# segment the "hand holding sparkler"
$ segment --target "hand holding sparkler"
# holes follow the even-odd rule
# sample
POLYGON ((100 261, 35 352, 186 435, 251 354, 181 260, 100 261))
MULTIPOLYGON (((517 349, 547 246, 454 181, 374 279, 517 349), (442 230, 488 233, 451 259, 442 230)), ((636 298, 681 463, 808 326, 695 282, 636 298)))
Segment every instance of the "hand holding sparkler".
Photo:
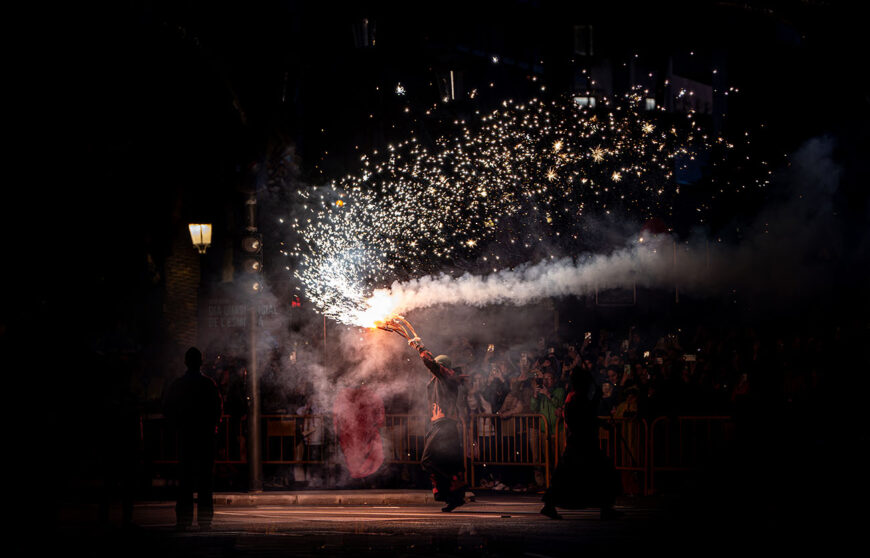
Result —
POLYGON ((401 315, 393 314, 383 321, 374 322, 376 327, 383 330, 397 333, 409 341, 417 340, 419 343, 419 338, 410 323, 401 315))

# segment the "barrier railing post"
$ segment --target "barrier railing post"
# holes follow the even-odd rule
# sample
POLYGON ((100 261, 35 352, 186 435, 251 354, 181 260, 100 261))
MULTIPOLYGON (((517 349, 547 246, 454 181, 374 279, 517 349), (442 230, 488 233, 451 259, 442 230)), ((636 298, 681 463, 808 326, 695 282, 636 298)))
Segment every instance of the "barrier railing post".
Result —
POLYGON ((549 425, 545 419, 541 420, 543 421, 539 421, 543 424, 545 431, 545 436, 543 437, 543 441, 545 445, 544 450, 545 459, 544 463, 545 475, 545 488, 550 488, 550 464, 549 451, 550 447, 549 438, 549 425))
MULTIPOLYGON (((464 421, 460 421, 460 431, 462 436, 463 474, 463 478, 467 483, 468 475, 468 468, 467 445, 467 426, 464 421)), ((473 466, 472 468, 472 476, 473 474, 473 466)))

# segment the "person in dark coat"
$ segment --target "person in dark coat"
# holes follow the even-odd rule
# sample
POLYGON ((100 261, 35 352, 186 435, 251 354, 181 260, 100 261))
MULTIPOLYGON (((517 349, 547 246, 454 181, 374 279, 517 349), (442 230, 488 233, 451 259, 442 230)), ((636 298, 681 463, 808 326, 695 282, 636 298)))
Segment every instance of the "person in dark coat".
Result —
POLYGON ((566 448, 557 465, 551 485, 544 494, 543 500, 545 504, 540 513, 553 519, 562 519, 555 507, 570 509, 600 508, 600 519, 612 519, 623 515, 612 508, 620 488, 620 479, 611 460, 599 449, 598 430, 602 422, 597 417, 599 394, 596 384, 588 371, 578 367, 571 376, 571 391, 565 399, 564 414, 568 432, 566 448))
POLYGON ((194 510, 193 493, 198 492, 198 523, 201 530, 210 530, 213 516, 213 482, 217 431, 222 415, 222 400, 215 381, 201 373, 202 355, 198 349, 191 347, 185 354, 186 373, 172 383, 167 393, 164 412, 169 422, 177 430, 179 441, 180 474, 176 510, 176 528, 184 531, 192 526, 194 510))
POLYGON ((427 394, 430 417, 429 429, 426 434, 421 464, 424 470, 429 473, 432 479, 435 500, 447 503, 441 511, 449 512, 465 503, 464 457, 459 425, 459 390, 464 378, 452 368, 450 359, 446 354, 435 357, 423 345, 419 337, 409 340, 409 345, 417 349, 424 364, 432 374, 432 378, 427 385, 427 394))

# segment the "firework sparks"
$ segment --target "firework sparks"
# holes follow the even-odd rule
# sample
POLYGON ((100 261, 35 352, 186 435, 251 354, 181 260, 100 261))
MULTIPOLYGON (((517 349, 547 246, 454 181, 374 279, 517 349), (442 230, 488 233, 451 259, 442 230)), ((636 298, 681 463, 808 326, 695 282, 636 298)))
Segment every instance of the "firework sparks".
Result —
POLYGON ((616 208, 641 220, 668 214, 679 189, 674 176, 676 160, 706 146, 694 124, 661 126, 660 132, 640 110, 644 95, 636 91, 618 100, 602 100, 594 110, 567 100, 545 102, 535 99, 519 104, 506 100, 500 108, 471 123, 457 122, 456 132, 426 147, 412 137, 379 153, 361 156, 361 171, 320 186, 297 191, 305 215, 289 223, 299 240, 288 254, 299 258, 295 271, 307 295, 324 314, 343 323, 369 327, 402 310, 401 301, 380 290, 397 280, 419 277, 437 271, 453 260, 482 258, 481 248, 495 244, 529 247, 541 244, 540 226, 509 226, 513 223, 537 223, 553 231, 569 228, 580 213, 609 212, 616 208))

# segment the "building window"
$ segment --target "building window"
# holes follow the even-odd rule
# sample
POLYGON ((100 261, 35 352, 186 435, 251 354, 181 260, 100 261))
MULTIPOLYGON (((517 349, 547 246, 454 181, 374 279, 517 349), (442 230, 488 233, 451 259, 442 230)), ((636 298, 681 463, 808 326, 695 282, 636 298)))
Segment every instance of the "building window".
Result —
POLYGON ((575 104, 582 108, 588 107, 589 108, 595 108, 596 104, 596 100, 595 96, 575 96, 574 99, 575 104))
POLYGON ((656 107, 656 102, 655 98, 650 97, 646 97, 645 100, 645 109, 649 111, 654 110, 656 107))

